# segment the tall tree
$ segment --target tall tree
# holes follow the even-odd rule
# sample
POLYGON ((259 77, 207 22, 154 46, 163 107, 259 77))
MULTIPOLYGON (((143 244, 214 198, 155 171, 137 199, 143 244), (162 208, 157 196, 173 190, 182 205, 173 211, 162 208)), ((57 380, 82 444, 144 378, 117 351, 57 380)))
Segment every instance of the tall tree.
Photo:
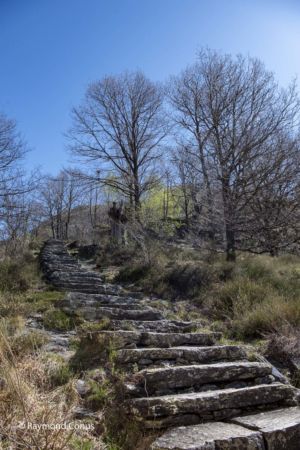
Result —
POLYGON ((243 227, 243 249, 258 253, 269 252, 271 256, 276 256, 283 249, 291 249, 300 242, 300 207, 299 209, 300 144, 299 137, 293 138, 288 134, 280 133, 274 140, 272 147, 272 153, 260 164, 264 164, 266 175, 263 180, 257 179, 253 181, 261 184, 257 187, 257 194, 253 200, 249 204, 247 220, 243 227))
POLYGON ((135 210, 139 209, 142 195, 152 187, 156 180, 154 168, 157 161, 161 154, 161 144, 167 133, 165 118, 162 108, 163 100, 162 90, 158 85, 150 81, 141 72, 136 72, 114 76, 106 77, 100 81, 91 84, 86 93, 85 100, 81 106, 73 109, 73 126, 69 134, 72 140, 72 151, 84 161, 95 165, 94 169, 101 168, 102 181, 115 188, 128 198, 135 210))
POLYGON ((287 90, 279 89, 272 73, 268 72, 260 61, 239 56, 235 58, 207 50, 200 53, 197 63, 172 82, 171 100, 174 107, 176 120, 185 132, 192 136, 190 147, 195 149, 192 155, 198 157, 208 193, 212 182, 217 183, 222 197, 227 259, 234 260, 236 256, 237 235, 245 220, 245 216, 249 203, 254 199, 263 183, 270 173, 270 166, 261 162, 267 160, 272 152, 275 134, 288 130, 292 134, 299 119, 299 102, 294 83, 287 90))

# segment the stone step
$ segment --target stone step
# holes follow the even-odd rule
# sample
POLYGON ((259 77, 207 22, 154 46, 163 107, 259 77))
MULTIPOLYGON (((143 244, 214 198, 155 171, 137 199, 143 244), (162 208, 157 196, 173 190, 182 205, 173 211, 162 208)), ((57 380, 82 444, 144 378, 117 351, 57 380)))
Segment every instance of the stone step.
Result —
POLYGON ((72 290, 74 292, 78 292, 92 294, 96 294, 100 292, 105 292, 103 288, 103 286, 99 285, 98 286, 90 283, 88 284, 81 283, 77 284, 64 282, 52 282, 53 285, 58 289, 64 291, 68 291, 72 290))
POLYGON ((60 279, 54 279, 50 277, 50 278, 53 283, 54 284, 63 286, 67 286, 70 288, 75 287, 73 288, 84 287, 90 288, 88 287, 95 288, 93 287, 100 289, 102 288, 103 284, 100 279, 95 281, 95 280, 91 281, 87 279, 73 279, 75 280, 64 279, 58 278, 60 279))
POLYGON ((137 420, 142 420, 146 427, 160 428, 177 424, 181 424, 185 425, 190 424, 200 423, 204 421, 226 419, 239 415, 244 411, 250 411, 258 407, 267 407, 283 405, 296 406, 295 391, 291 386, 278 383, 262 385, 237 389, 224 389, 202 392, 197 392, 132 399, 127 401, 128 411, 135 416, 137 420))
POLYGON ((194 332, 204 326, 201 322, 188 322, 172 320, 168 320, 164 319, 159 322, 147 321, 125 321, 117 320, 111 321, 110 325, 111 329, 120 330, 129 330, 150 331, 154 331, 166 333, 179 333, 194 332))
POLYGON ((78 268, 79 266, 79 262, 75 259, 73 257, 65 256, 45 256, 40 259, 40 262, 44 265, 49 267, 53 267, 53 271, 57 267, 63 266, 64 264, 68 264, 74 266, 78 268))
POLYGON ((241 388, 247 386, 247 383, 256 384, 261 384, 266 383, 267 379, 270 383, 275 380, 271 377, 272 369, 271 365, 258 362, 249 362, 237 361, 235 362, 226 362, 202 365, 191 365, 150 369, 146 369, 134 374, 130 382, 125 383, 125 392, 132 396, 139 397, 147 395, 165 395, 191 388, 195 391, 216 389, 220 388, 220 384, 225 388, 233 387, 233 384, 241 388), (227 382, 226 386, 222 385, 227 382))
POLYGON ((101 288, 102 284, 103 284, 101 280, 99 279, 94 279, 92 280, 88 278, 84 277, 75 277, 74 279, 57 278, 53 278, 51 275, 47 278, 54 284, 59 284, 63 285, 76 286, 76 287, 80 286, 89 287, 93 286, 92 287, 96 286, 101 288))
POLYGON ((214 345, 216 341, 220 338, 220 333, 213 332, 199 333, 164 333, 150 332, 128 331, 99 331, 98 334, 102 334, 108 338, 110 338, 118 344, 118 348, 125 348, 129 345, 131 346, 136 345, 136 347, 152 347, 163 348, 189 345, 190 346, 206 346, 214 345))
POLYGON ((84 306, 100 307, 101 306, 122 308, 123 309, 145 309, 150 308, 142 302, 132 298, 118 295, 100 294, 90 294, 70 292, 66 294, 65 298, 60 302, 61 306, 66 307, 72 308, 76 308, 84 306))
POLYGON ((79 271, 78 270, 70 272, 62 271, 56 272, 58 271, 52 272, 51 277, 53 280, 58 279, 65 279, 69 281, 80 279, 83 279, 94 282, 95 281, 102 281, 102 279, 99 275, 95 274, 95 275, 87 273, 83 271, 79 271))
MULTIPOLYGON (((251 430, 235 424, 220 422, 212 422, 199 425, 174 428, 166 432, 152 443, 150 450, 266 450, 262 434, 257 431, 251 430)), ((281 446, 281 450, 285 448, 281 446)))
POLYGON ((116 357, 117 364, 124 365, 134 364, 141 368, 155 364, 165 362, 177 365, 213 363, 220 361, 230 361, 246 359, 246 352, 242 347, 233 345, 214 345, 216 346, 196 347, 180 347, 158 348, 149 348, 123 349, 118 351, 116 357))
MULTIPOLYGON (((67 293, 66 298, 78 301, 84 301, 89 302, 93 300, 97 301, 99 303, 107 301, 112 302, 116 302, 121 300, 129 304, 141 303, 141 299, 137 299, 132 293, 130 294, 125 291, 121 286, 109 284, 102 284, 108 287, 113 287, 120 293, 111 295, 109 294, 87 294, 83 293, 73 292, 72 291, 67 293)), ((148 304, 152 302, 147 302, 148 304)))
POLYGON ((77 284, 75 283, 53 282, 53 285, 60 289, 69 291, 74 292, 90 294, 99 294, 118 295, 122 295, 121 288, 117 286, 110 285, 100 284, 95 285, 94 283, 86 283, 88 284, 81 283, 77 284))
POLYGON ((63 264, 50 264, 42 264, 42 268, 45 274, 46 273, 52 275, 54 272, 58 274, 63 273, 67 271, 77 271, 79 267, 78 264, 74 263, 65 263, 63 264))
POLYGON ((282 409, 264 412, 260 413, 232 419, 232 423, 240 425, 249 429, 258 431, 262 433, 268 450, 298 450, 300 447, 300 407, 292 407, 290 408, 282 409))
POLYGON ((61 285, 65 285, 79 287, 83 286, 84 287, 97 287, 101 289, 101 287, 103 283, 100 279, 90 279, 83 276, 76 277, 72 278, 63 278, 65 277, 57 278, 53 278, 51 275, 47 278, 54 284, 61 285))
POLYGON ((80 316, 87 320, 97 321, 105 318, 112 319, 136 320, 140 320, 159 321, 162 317, 161 313, 149 307, 142 309, 126 309, 114 307, 112 308, 102 306, 96 307, 85 306, 74 308, 64 307, 62 306, 63 311, 69 314, 75 314, 80 316))
POLYGON ((73 257, 65 256, 51 256, 45 257, 41 258, 41 263, 46 266, 49 267, 53 268, 53 270, 56 270, 56 267, 61 267, 67 264, 78 268, 79 266, 79 262, 75 259, 73 257))

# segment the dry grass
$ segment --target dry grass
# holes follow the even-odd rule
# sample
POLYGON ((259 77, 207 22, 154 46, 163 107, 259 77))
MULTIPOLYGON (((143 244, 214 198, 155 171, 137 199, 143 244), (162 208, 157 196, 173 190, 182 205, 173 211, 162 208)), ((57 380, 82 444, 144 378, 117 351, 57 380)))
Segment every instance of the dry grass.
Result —
POLYGON ((74 421, 73 415, 74 410, 79 404, 79 398, 75 388, 76 378, 69 373, 64 371, 66 366, 62 361, 55 361, 37 349, 35 345, 29 346, 26 341, 16 354, 14 340, 17 335, 10 327, 2 323, 0 330, 0 379, 1 383, 0 400, 0 432, 3 437, 3 448, 19 449, 54 450, 87 448, 85 449, 105 449, 104 445, 99 438, 94 436, 92 431, 83 429, 77 430, 73 427, 83 423, 74 421), (71 424, 71 428, 69 429, 63 424, 71 424), (85 447, 80 447, 78 442, 84 443, 85 447))
POLYGON ((217 322, 228 337, 239 339, 257 339, 280 328, 284 323, 288 323, 294 327, 300 327, 300 258, 294 255, 283 255, 275 258, 265 255, 240 254, 236 263, 227 263, 223 255, 204 254, 197 250, 172 247, 164 248, 153 244, 152 254, 154 259, 151 264, 145 265, 142 257, 136 254, 129 264, 125 261, 121 265, 116 281, 134 284, 147 292, 172 300, 185 300, 197 306, 202 313, 212 322, 217 322))
POLYGON ((212 318, 223 321, 226 325, 224 329, 232 336, 242 339, 255 338, 261 337, 267 333, 275 332, 287 323, 294 327, 300 327, 300 259, 289 255, 277 258, 273 258, 265 256, 245 256, 238 261, 227 280, 214 285, 210 294, 206 296, 208 308, 212 318))

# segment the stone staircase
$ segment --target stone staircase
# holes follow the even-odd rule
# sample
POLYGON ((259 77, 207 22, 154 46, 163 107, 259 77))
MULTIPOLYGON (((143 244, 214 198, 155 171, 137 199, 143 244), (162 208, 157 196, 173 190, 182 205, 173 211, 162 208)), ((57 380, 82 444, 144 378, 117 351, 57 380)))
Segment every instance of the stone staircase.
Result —
POLYGON ((41 253, 41 266, 48 281, 57 288, 66 291, 66 296, 59 306, 68 314, 81 316, 87 320, 96 321, 109 318, 107 329, 97 332, 114 343, 116 364, 128 374, 123 387, 125 395, 124 405, 127 415, 157 436, 147 448, 154 450, 294 450, 300 450, 300 424, 299 391, 294 388, 266 360, 249 360, 246 350, 242 346, 232 345, 220 345, 220 333, 201 331, 201 323, 165 319, 161 311, 150 305, 152 301, 128 292, 118 286, 104 283, 99 274, 82 268, 74 258, 70 256, 62 242, 49 239, 41 253))

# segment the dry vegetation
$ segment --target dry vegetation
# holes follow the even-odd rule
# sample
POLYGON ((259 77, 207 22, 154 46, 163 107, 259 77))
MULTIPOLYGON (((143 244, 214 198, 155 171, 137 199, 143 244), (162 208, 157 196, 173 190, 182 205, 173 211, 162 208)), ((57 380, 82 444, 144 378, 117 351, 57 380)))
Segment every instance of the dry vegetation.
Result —
MULTIPOLYGON (((78 319, 74 322, 56 307, 56 302, 61 299, 62 294, 50 289, 41 280, 36 259, 31 251, 14 261, 6 260, 0 264, 0 272, 6 276, 0 287, 0 311, 2 319, 0 325, 0 376, 1 386, 0 427, 3 448, 64 449, 92 450, 97 448, 110 450, 131 449, 142 432, 126 422, 126 415, 116 406, 122 396, 119 382, 124 376, 114 365, 115 350, 113 342, 95 342, 99 337, 94 331, 107 328, 109 319, 93 324, 78 319), (46 330, 61 332, 75 329, 78 333, 72 345, 76 351, 74 357, 68 362, 58 355, 46 352, 43 348, 48 336, 38 330, 27 331, 26 318, 33 313, 40 314, 46 330), (97 415, 94 431, 78 430, 24 429, 22 423, 77 423, 73 412, 78 406, 87 407, 97 415), (76 384, 78 378, 86 380, 88 392, 83 401, 78 394, 76 384)), ((148 260, 133 241, 126 246, 112 246, 108 243, 98 250, 97 262, 100 270, 104 269, 109 278, 157 297, 155 305, 163 309, 167 307, 170 316, 185 319, 201 318, 206 326, 224 332, 225 339, 246 341, 258 346, 278 367, 287 371, 295 385, 299 386, 299 340, 300 310, 299 302, 300 286, 300 258, 294 255, 284 255, 277 257, 240 253, 236 263, 226 261, 224 254, 167 244, 153 239, 147 243, 148 260)))
POLYGON ((150 264, 145 264, 144 260, 131 248, 126 249, 122 254, 120 250, 106 252, 110 255, 105 262, 102 252, 100 262, 104 265, 109 263, 113 265, 119 264, 119 270, 114 280, 135 286, 158 297, 167 298, 171 301, 174 311, 180 311, 179 305, 184 302, 188 305, 184 309, 189 315, 197 313, 209 321, 215 329, 222 331, 227 338, 254 342, 267 339, 269 342, 267 354, 280 353, 278 349, 272 352, 272 345, 281 346, 286 358, 299 356, 300 296, 300 258, 295 255, 282 255, 278 257, 271 257, 267 255, 255 255, 244 253, 239 254, 236 264, 226 261, 223 254, 205 253, 196 249, 187 249, 176 247, 163 247, 161 243, 156 243, 151 250, 152 258, 150 264), (294 352, 290 352, 292 346, 294 352))
POLYGON ((47 343, 47 335, 40 330, 29 330, 26 326, 26 319, 29 314, 36 313, 42 314, 49 328, 55 329, 68 328, 61 317, 53 314, 55 304, 61 297, 61 293, 48 289, 39 277, 37 259, 30 252, 14 261, 6 260, 0 263, 1 280, 0 291, 0 309, 1 313, 0 332, 0 419, 1 449, 20 449, 53 450, 72 449, 77 450, 108 449, 88 421, 79 421, 74 418, 74 409, 80 405, 80 399, 75 387, 78 375, 62 357, 45 351, 42 346, 47 343), (70 429, 54 429, 55 424, 71 424, 70 429), (39 424, 44 424, 40 429, 32 428, 39 424), (86 428, 75 429, 84 423, 86 428))

